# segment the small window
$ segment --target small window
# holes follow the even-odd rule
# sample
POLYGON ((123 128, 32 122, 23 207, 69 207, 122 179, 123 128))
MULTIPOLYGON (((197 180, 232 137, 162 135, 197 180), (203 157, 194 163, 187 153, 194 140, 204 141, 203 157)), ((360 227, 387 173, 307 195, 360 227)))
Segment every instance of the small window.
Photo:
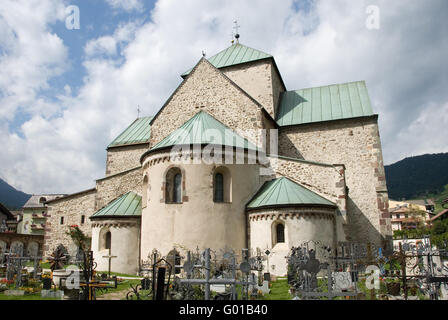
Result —
POLYGON ((84 224, 85 222, 85 215, 82 215, 81 218, 81 224, 84 224))
POLYGON ((181 201, 181 189, 182 177, 180 173, 179 173, 175 175, 174 180, 174 185, 173 198, 173 202, 178 203, 182 202, 181 201))
POLYGON ((182 174, 179 168, 172 168, 166 173, 165 184, 165 203, 182 203, 182 174))
POLYGON ((148 184, 148 177, 149 176, 145 175, 143 180, 143 184, 142 201, 142 208, 145 208, 147 206, 148 198, 148 191, 149 193, 148 184))
POLYGON ((47 201, 45 197, 42 197, 39 199, 39 203, 43 203, 47 201))
POLYGON ((63 225, 64 223, 64 217, 61 217, 60 220, 60 224, 63 225))
POLYGON ((214 190, 214 201, 217 202, 224 202, 224 179, 222 174, 221 173, 217 173, 215 176, 214 190))
POLYGON ((276 235, 277 243, 283 243, 285 242, 284 225, 282 223, 278 223, 276 227, 276 235))
POLYGON ((111 233, 109 230, 105 235, 105 249, 111 249, 111 233))
POLYGON ((232 181, 230 171, 227 167, 222 166, 215 169, 213 173, 213 201, 217 203, 232 203, 232 181))

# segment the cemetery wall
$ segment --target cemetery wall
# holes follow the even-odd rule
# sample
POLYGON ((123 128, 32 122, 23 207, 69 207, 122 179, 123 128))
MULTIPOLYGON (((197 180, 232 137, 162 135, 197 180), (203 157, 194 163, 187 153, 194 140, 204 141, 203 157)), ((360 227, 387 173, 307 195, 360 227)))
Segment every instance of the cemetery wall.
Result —
POLYGON ((44 235, 30 235, 26 234, 8 233, 0 233, 0 252, 5 252, 10 250, 12 243, 19 243, 23 244, 24 252, 25 256, 27 254, 26 251, 31 246, 38 245, 38 255, 42 255, 42 253, 44 246, 44 235))
POLYGON ((369 241, 379 244, 384 244, 384 239, 391 237, 392 233, 390 219, 390 215, 388 211, 388 198, 380 139, 376 116, 359 118, 285 127, 281 128, 279 134, 279 154, 290 157, 302 157, 307 160, 335 164, 345 164, 345 179, 348 190, 347 201, 347 219, 349 223, 346 230, 352 241, 369 241))

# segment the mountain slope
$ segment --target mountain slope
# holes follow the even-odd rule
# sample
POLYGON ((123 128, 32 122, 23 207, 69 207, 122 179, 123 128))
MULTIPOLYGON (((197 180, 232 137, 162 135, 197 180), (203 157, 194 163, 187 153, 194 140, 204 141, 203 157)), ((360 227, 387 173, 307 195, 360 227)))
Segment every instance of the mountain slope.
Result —
POLYGON ((396 163, 385 167, 387 185, 390 199, 400 200, 402 199, 423 198, 432 195, 436 195, 444 191, 444 187, 448 184, 448 153, 441 153, 437 154, 428 154, 406 158, 396 163))
POLYGON ((15 209, 20 209, 26 202, 31 196, 31 195, 25 193, 17 190, 4 181, 5 180, 0 179, 0 202, 10 210, 15 209))

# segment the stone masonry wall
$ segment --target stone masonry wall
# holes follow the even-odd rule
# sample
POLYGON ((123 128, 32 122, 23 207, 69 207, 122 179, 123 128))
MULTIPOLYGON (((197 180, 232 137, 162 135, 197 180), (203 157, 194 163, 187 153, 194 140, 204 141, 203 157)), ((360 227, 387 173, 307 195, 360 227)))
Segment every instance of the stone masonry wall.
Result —
POLYGON ((80 228, 86 235, 91 236, 91 225, 89 217, 95 212, 95 198, 96 190, 93 189, 55 201, 48 203, 48 215, 46 222, 44 241, 44 255, 48 257, 56 248, 59 244, 63 244, 68 250, 73 250, 74 245, 70 237, 65 234, 69 229, 69 225, 78 225, 80 228), (85 214, 85 219, 84 224, 81 224, 81 216, 85 214), (64 222, 62 225, 60 218, 64 216, 64 222))
POLYGON ((110 202, 125 193, 131 191, 133 191, 141 195, 142 193, 143 175, 143 171, 141 167, 136 167, 136 168, 111 176, 101 179, 97 180, 97 187, 96 185, 97 192, 95 198, 95 210, 98 210, 105 206, 110 202))
POLYGON ((388 200, 382 154, 377 121, 376 116, 296 126, 282 127, 279 134, 279 154, 286 156, 297 156, 297 150, 306 160, 345 165, 346 184, 349 189, 347 200, 347 216, 349 225, 346 231, 349 235, 349 240, 364 241, 371 241, 379 243, 386 237, 390 237, 392 233, 388 208, 388 200))
POLYGON ((278 158, 275 170, 278 174, 285 176, 327 199, 335 203, 338 207, 342 215, 345 215, 346 211, 345 176, 344 166, 340 165, 333 166, 329 165, 313 163, 297 160, 295 161, 287 159, 278 158))
POLYGON ((279 95, 279 91, 281 87, 278 86, 279 82, 279 78, 275 71, 271 60, 269 59, 222 68, 221 71, 256 100, 267 110, 270 115, 274 118, 274 114, 279 95))
POLYGON ((140 158, 142 154, 148 150, 150 144, 137 144, 139 145, 134 145, 118 147, 113 147, 108 149, 107 151, 106 172, 106 176, 108 176, 134 168, 140 165, 140 158))
POLYGON ((285 88, 284 88, 280 77, 282 76, 277 73, 276 69, 273 65, 271 69, 272 77, 271 75, 272 80, 273 94, 274 110, 274 114, 273 118, 275 119, 277 114, 278 106, 280 102, 280 97, 281 93, 285 91, 285 88))
MULTIPOLYGON (((206 111, 215 118, 232 129, 236 130, 259 129, 263 128, 263 119, 261 107, 252 99, 245 94, 225 76, 205 59, 201 60, 186 79, 181 84, 167 103, 154 120, 151 127, 151 136, 150 145, 152 146, 167 136, 175 130, 201 110, 206 111)), ((256 139, 248 138, 251 142, 257 143, 256 139)))

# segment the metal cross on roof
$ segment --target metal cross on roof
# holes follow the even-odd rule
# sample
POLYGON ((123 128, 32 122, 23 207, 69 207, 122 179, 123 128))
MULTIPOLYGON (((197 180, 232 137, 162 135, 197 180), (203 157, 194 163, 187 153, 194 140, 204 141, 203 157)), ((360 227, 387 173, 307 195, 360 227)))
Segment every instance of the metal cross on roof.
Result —
POLYGON ((233 29, 235 29, 235 38, 237 42, 238 44, 239 42, 239 40, 238 40, 240 36, 238 32, 238 28, 240 27, 237 22, 237 20, 234 21, 234 25, 233 29))

